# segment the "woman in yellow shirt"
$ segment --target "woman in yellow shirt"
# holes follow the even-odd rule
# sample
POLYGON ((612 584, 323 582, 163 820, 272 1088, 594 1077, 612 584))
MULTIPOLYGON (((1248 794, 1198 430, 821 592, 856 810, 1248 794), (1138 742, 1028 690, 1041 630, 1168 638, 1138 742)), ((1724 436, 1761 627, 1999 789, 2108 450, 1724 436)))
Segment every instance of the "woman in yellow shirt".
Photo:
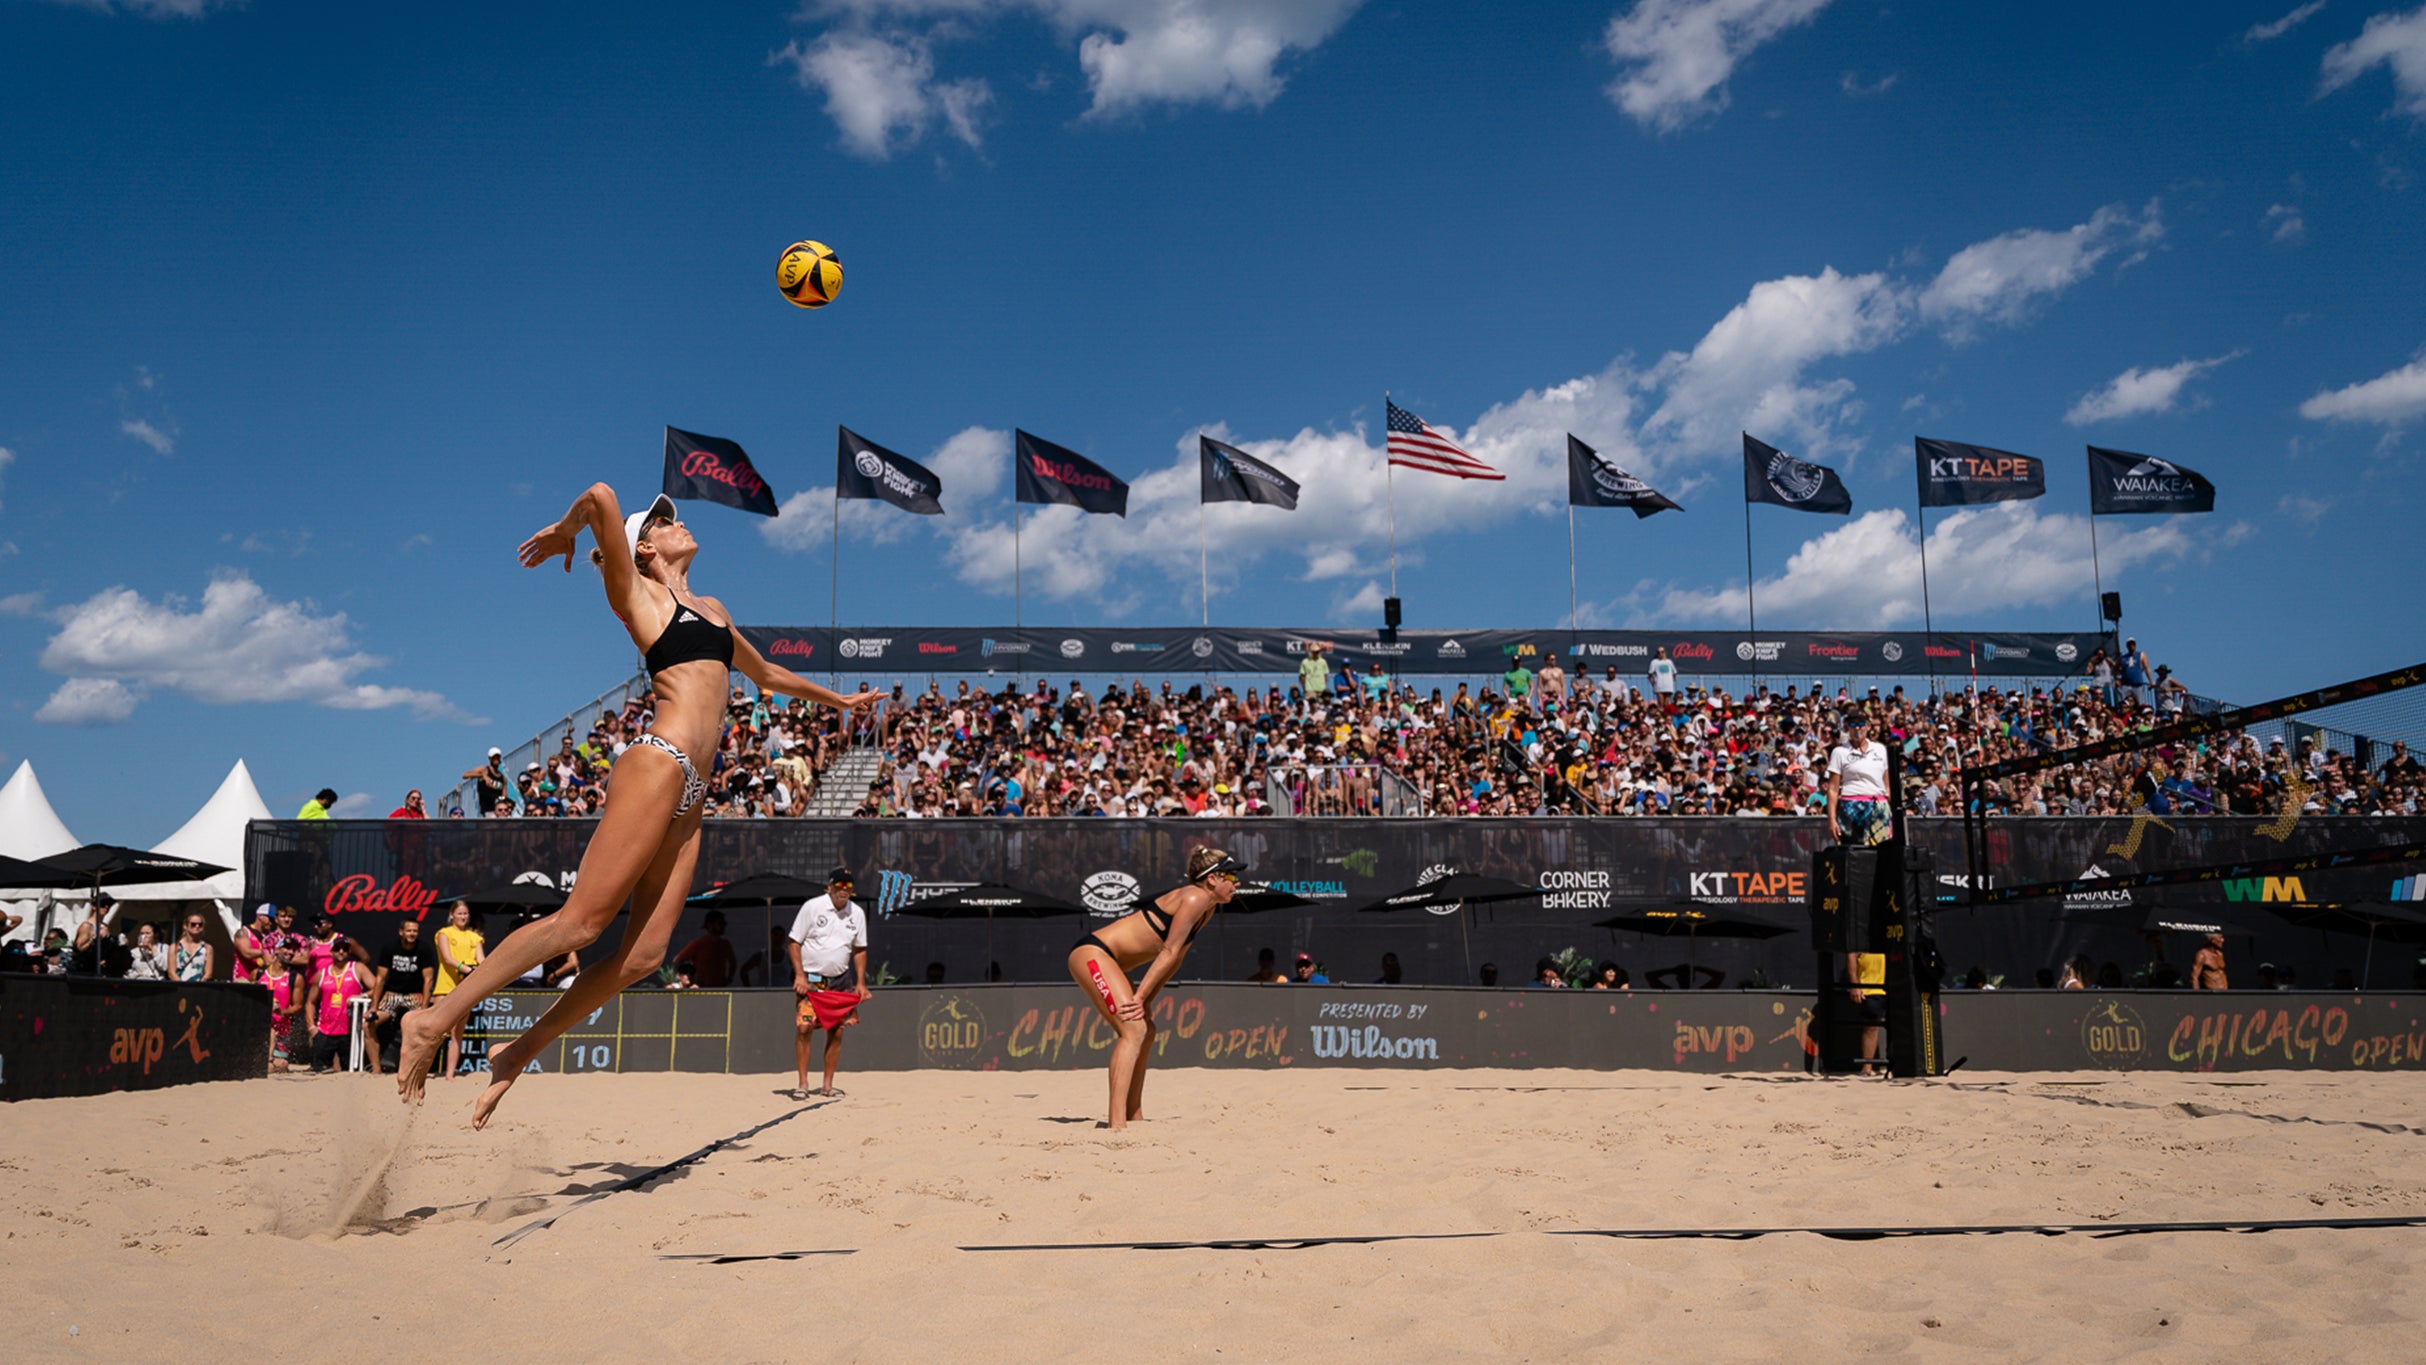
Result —
MULTIPOLYGON (((450 908, 448 924, 437 931, 436 940, 439 963, 432 999, 441 998, 452 992, 473 971, 484 955, 485 938, 470 926, 472 913, 467 903, 459 900, 450 908)), ((449 1033, 445 1075, 451 1077, 458 1073, 465 1028, 460 1022, 449 1033)))

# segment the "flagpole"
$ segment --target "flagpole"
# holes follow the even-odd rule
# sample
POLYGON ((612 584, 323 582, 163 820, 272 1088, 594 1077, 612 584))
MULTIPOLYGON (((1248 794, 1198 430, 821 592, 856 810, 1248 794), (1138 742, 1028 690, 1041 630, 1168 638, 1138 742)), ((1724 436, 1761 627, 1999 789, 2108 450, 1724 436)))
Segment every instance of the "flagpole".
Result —
POLYGON ((1576 559, 1576 549, 1574 507, 1571 498, 1567 513, 1570 547, 1570 653, 1574 646, 1574 635, 1579 628, 1576 559))
POLYGON ((1930 682, 1931 697, 1937 694, 1933 655, 1929 649, 1934 637, 1926 553, 1926 526, 1924 489, 1926 476, 1920 461, 1926 458, 1921 454, 1916 437, 1916 520, 1919 530, 1919 544, 1924 610, 1924 656, 1930 682))
MULTIPOLYGON (((1754 587, 1751 525, 1749 513, 1750 499, 1747 491, 1744 502, 1744 515, 1746 535, 1747 591, 1748 635, 1757 635, 1757 623, 1754 587)), ((1753 691, 1757 690, 1759 651, 1754 641, 1752 663, 1753 691)))
POLYGON ((1395 598, 1398 594, 1396 579, 1394 476, 1390 473, 1392 466, 1387 452, 1388 430, 1387 411, 1391 401, 1389 391, 1385 390, 1385 475, 1389 512, 1389 548, 1391 596, 1395 598))
POLYGON ((838 593, 839 555, 839 510, 841 497, 838 479, 834 503, 832 561, 830 571, 830 631, 834 638, 829 645, 830 681, 839 691, 839 654, 838 593))
POLYGON ((1200 524, 1200 602, 1204 627, 1209 630, 1209 542, 1206 527, 1206 513, 1200 490, 1199 520, 1200 524))
MULTIPOLYGON (((1025 641, 1022 607, 1021 582, 1022 571, 1020 541, 1021 514, 1015 494, 1014 511, 1015 582, 1015 640, 1024 645, 1025 641)), ((1023 649, 1015 652, 1015 679, 1024 691, 1024 662, 1027 652, 1023 649)))
MULTIPOLYGON (((2100 564, 2097 532, 2095 483, 2098 476, 2094 457, 2086 457, 2088 461, 2089 487, 2089 509, 2088 518, 2092 541, 2094 590, 2093 613, 2097 622, 2095 633, 2102 638, 2106 633, 2103 604, 2102 568, 2100 564)), ((2119 675, 2119 663, 2116 670, 2119 675)))

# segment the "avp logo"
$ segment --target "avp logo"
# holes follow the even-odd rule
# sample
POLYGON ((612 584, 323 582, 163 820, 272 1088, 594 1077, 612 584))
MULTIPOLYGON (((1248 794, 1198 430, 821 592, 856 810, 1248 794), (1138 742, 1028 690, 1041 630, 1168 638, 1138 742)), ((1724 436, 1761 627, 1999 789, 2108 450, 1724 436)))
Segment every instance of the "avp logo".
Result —
POLYGON ((2299 877, 2242 878, 2226 879, 2221 883, 2226 900, 2231 902, 2304 903, 2307 899, 2299 877))
POLYGON ((1142 887, 1134 877, 1124 872, 1108 870, 1089 876, 1081 885, 1081 898, 1084 904, 1098 916, 1110 918, 1126 914, 1142 896, 1142 887))

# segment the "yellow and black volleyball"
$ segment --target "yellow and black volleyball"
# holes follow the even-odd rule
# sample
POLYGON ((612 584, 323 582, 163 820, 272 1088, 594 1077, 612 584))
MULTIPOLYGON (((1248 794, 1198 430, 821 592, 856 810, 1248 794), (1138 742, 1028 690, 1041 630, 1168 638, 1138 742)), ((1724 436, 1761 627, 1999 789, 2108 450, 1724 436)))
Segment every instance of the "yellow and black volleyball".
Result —
POLYGON ((837 255, 822 243, 804 240, 794 242, 784 249, 779 259, 778 280, 780 290, 791 303, 804 308, 819 308, 832 301, 841 286, 843 273, 837 255))

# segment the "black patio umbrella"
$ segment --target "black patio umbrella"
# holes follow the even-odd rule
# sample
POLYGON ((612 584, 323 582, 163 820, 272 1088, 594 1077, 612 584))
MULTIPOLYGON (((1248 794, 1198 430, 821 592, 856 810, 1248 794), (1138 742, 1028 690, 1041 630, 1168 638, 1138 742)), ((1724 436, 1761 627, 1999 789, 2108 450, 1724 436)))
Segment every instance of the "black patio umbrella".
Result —
POLYGON ((2062 917, 2065 922, 2092 927, 2123 929, 2142 933, 2173 932, 2253 935, 2257 930, 2241 920, 2220 915, 2210 909, 2116 904, 2073 913, 2062 917))
POLYGON ((2413 944, 2426 943, 2426 913, 2390 903, 2303 903, 2267 905, 2268 910, 2298 926, 2319 928, 2323 932, 2364 933, 2369 939, 2361 977, 2362 988, 2371 988, 2372 952, 2376 939, 2413 944))
MULTIPOLYGON (((1228 902, 1221 907, 1221 914, 1256 914, 1315 905, 1312 899, 1292 893, 1275 889, 1267 884, 1242 883, 1228 902)), ((1178 888, 1173 886, 1146 898, 1146 902, 1150 903, 1178 888)))
POLYGON ((0 889, 54 889, 84 885, 86 879, 76 874, 57 869, 46 864, 0 855, 0 889))
POLYGON ((38 860, 40 866, 73 875, 72 885, 88 886, 96 892, 117 885, 151 884, 201 880, 232 870, 200 860, 107 844, 88 844, 73 850, 38 860))
POLYGON ((822 884, 780 873, 760 872, 740 878, 689 898, 686 904, 707 907, 768 906, 785 903, 800 904, 825 893, 825 888, 822 884))
POLYGON ((552 885, 541 882, 516 882, 502 886, 439 897, 441 902, 448 905, 461 900, 477 913, 508 911, 554 910, 565 905, 567 894, 552 885))
POLYGON ((1763 940, 1798 932, 1795 927, 1766 921, 1720 917, 1699 908, 1660 909, 1616 916, 1595 922, 1595 926, 1660 937, 1683 937, 1687 938, 1685 987, 1689 988, 1693 962, 1693 944, 1702 937, 1763 940))
MULTIPOLYGON (((1360 912, 1390 912, 1419 909, 1442 913, 1458 913, 1468 904, 1516 900, 1540 896, 1540 890, 1508 879, 1479 874, 1454 872, 1359 907, 1360 912)), ((1461 951, 1468 980, 1473 974, 1467 917, 1460 913, 1461 951)))
POLYGON ((987 921, 987 959, 994 960, 994 921, 998 918, 1041 918, 1084 914, 1083 908, 1046 894, 1001 883, 979 883, 912 901, 900 908, 898 914, 937 918, 972 918, 982 915, 987 921))

